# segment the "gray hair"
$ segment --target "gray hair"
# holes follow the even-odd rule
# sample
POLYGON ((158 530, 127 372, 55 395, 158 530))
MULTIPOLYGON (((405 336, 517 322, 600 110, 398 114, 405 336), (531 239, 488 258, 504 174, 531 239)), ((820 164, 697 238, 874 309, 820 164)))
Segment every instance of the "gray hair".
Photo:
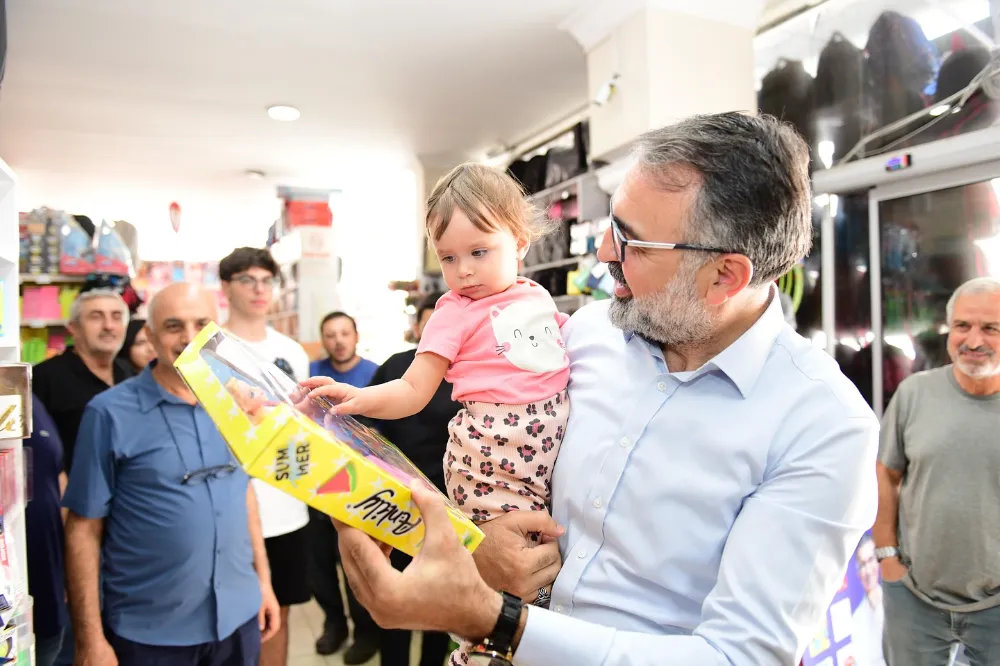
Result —
POLYGON ((961 296, 975 294, 1000 293, 1000 279, 992 277, 979 277, 970 280, 964 283, 955 290, 946 305, 946 320, 949 326, 951 325, 955 305, 961 296))
POLYGON ((634 150, 639 167, 663 189, 676 192, 697 186, 696 200, 685 226, 685 242, 719 248, 744 255, 753 263, 754 272, 750 286, 760 286, 777 279, 810 252, 812 240, 812 217, 808 146, 792 127, 770 116, 755 117, 735 112, 717 114, 695 116, 672 125, 645 133, 637 139, 634 150))
POLYGON ((70 322, 79 322, 82 314, 83 305, 87 302, 101 298, 112 298, 118 301, 123 313, 123 319, 127 325, 129 317, 129 310, 128 306, 117 291, 107 288, 99 288, 80 293, 72 303, 70 309, 70 322))

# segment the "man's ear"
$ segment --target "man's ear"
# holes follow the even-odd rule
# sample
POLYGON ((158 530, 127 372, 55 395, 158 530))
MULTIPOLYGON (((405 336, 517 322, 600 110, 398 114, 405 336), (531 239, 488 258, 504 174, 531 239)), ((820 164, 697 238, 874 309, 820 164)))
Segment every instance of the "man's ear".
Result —
POLYGON ((725 254, 708 263, 702 270, 708 270, 706 302, 711 306, 719 306, 746 289, 753 277, 753 265, 747 256, 736 254, 725 254))

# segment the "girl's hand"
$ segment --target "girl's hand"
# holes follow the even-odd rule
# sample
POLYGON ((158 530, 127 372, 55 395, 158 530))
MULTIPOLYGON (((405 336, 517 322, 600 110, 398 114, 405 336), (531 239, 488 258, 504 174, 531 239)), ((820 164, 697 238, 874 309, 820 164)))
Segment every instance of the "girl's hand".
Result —
POLYGON ((365 393, 363 389, 357 388, 348 384, 334 382, 320 384, 309 392, 308 398, 325 398, 334 403, 329 413, 333 415, 347 415, 360 414, 364 415, 369 406, 364 398, 365 393))

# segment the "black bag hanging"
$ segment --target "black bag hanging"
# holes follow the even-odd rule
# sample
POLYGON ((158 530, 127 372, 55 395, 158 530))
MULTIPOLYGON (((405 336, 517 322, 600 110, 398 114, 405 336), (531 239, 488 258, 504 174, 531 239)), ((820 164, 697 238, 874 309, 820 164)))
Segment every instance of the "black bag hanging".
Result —
MULTIPOLYGON (((886 11, 881 14, 870 29, 866 50, 868 57, 867 91, 873 103, 874 116, 865 133, 871 133, 923 109, 933 96, 939 67, 939 55, 936 47, 925 35, 921 26, 916 20, 893 11, 886 11)), ((913 130, 915 126, 906 128, 873 141, 865 149, 872 150, 889 144, 913 130)))
MULTIPOLYGON (((937 88, 934 100, 935 104, 965 89, 980 72, 989 64, 991 57, 989 52, 985 47, 973 46, 954 51, 942 63, 938 77, 937 88)), ((972 94, 957 113, 949 112, 935 123, 930 131, 931 138, 942 138, 985 128, 994 124, 998 115, 997 102, 990 100, 981 88, 972 94)))
POLYGON ((805 69, 801 61, 792 61, 782 58, 763 79, 758 97, 758 107, 762 113, 768 114, 790 123, 805 139, 812 149, 815 145, 814 136, 814 81, 805 69))
POLYGON ((820 54, 814 88, 814 98, 817 141, 828 140, 834 143, 834 160, 839 160, 851 150, 861 138, 865 112, 864 90, 865 72, 865 57, 863 52, 839 33, 835 33, 820 54))

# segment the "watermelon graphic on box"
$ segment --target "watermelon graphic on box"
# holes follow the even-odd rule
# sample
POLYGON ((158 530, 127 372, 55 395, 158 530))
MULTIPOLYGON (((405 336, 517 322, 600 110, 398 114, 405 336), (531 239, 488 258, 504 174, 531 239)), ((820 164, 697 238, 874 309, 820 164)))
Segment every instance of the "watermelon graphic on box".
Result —
POLYGON ((349 461, 344 467, 339 470, 336 474, 327 481, 319 486, 316 491, 318 495, 350 493, 355 491, 357 486, 357 476, 354 463, 349 461))

